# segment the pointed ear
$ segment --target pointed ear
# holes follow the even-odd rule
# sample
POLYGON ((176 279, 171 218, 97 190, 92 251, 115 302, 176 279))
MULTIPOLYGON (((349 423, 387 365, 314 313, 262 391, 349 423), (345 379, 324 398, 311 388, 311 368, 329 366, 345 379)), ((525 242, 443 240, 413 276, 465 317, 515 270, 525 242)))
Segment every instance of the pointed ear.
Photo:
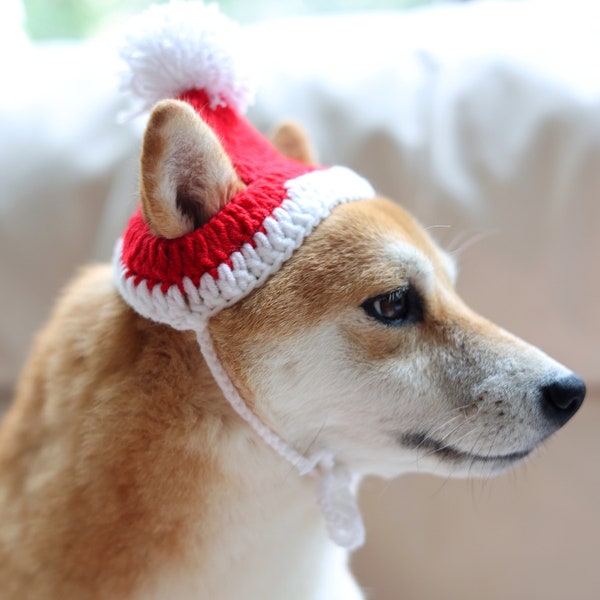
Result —
POLYGON ((237 175, 230 160, 212 130, 187 103, 174 100, 166 100, 158 103, 151 114, 144 137, 141 161, 141 197, 143 217, 155 235, 167 238, 176 238, 197 229, 217 213, 244 185, 237 175))
POLYGON ((271 140, 279 152, 285 156, 296 160, 305 164, 315 164, 316 160, 310 143, 307 135, 302 127, 295 123, 291 122, 284 122, 278 126, 271 136, 271 140))

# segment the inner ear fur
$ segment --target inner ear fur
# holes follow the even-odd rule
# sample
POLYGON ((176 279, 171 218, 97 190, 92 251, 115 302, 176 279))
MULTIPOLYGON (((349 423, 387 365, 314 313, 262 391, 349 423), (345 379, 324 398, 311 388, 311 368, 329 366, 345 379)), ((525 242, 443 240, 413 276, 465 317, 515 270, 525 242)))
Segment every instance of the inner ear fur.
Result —
POLYGON ((273 132, 270 137, 273 144, 281 154, 289 158, 294 159, 304 164, 316 164, 316 159, 311 144, 305 131, 301 126, 296 123, 289 121, 285 121, 278 126, 273 132))
POLYGON ((154 234, 166 238, 177 238, 200 227, 216 214, 244 185, 238 177, 230 160, 214 133, 189 104, 175 100, 163 100, 156 105, 150 116, 143 140, 140 184, 142 215, 154 234))

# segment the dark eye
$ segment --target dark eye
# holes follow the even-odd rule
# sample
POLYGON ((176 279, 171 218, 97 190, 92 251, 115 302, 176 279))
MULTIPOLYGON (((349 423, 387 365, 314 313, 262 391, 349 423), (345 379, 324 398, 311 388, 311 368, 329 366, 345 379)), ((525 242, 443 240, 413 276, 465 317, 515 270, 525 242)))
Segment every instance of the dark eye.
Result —
POLYGON ((420 322, 423 318, 423 311, 421 298, 417 290, 411 285, 368 299, 362 305, 362 307, 368 315, 387 325, 393 326, 397 326, 409 323, 420 322))

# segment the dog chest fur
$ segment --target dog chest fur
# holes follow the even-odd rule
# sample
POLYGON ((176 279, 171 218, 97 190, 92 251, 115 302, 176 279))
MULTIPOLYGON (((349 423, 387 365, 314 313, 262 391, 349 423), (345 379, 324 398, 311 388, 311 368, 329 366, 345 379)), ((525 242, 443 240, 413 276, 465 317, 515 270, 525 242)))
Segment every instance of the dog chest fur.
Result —
POLYGON ((108 267, 88 269, 65 294, 50 324, 39 336, 0 440, 0 519, 9 525, 0 530, 0 580, 12 583, 3 598, 29 598, 27 590, 44 590, 45 597, 78 598, 172 598, 332 598, 347 586, 359 598, 346 568, 346 553, 328 541, 309 480, 299 479, 285 462, 264 445, 221 399, 203 364, 194 337, 148 321, 135 314, 115 293, 108 267), (37 517, 44 525, 30 525, 37 517))

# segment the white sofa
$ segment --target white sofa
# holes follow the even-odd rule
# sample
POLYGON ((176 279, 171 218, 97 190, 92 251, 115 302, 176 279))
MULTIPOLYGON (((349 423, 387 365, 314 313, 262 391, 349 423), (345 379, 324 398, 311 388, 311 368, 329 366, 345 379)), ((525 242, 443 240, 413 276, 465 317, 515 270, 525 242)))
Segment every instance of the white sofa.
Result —
MULTIPOLYGON (((600 390, 600 234, 600 33, 593 3, 483 2, 440 7, 409 13, 382 13, 269 21, 248 26, 246 34, 263 83, 249 117, 265 132, 286 117, 305 125, 324 164, 347 164, 369 178, 379 191, 410 208, 444 246, 460 253, 459 290, 474 308, 542 348, 584 376, 592 392, 600 390)), ((81 263, 109 259, 113 244, 135 204, 137 155, 144 118, 120 125, 115 116, 126 104, 117 92, 115 43, 112 37, 79 44, 30 45, 23 37, 13 39, 1 62, 0 131, 0 389, 12 387, 34 332, 46 318, 57 292, 81 263)), ((599 477, 587 477, 582 464, 595 450, 577 447, 578 436, 599 448, 588 428, 600 417, 592 399, 586 414, 564 437, 564 453, 551 441, 552 463, 544 462, 517 498, 501 483, 498 497, 509 503, 504 532, 496 527, 495 503, 477 529, 461 499, 470 498, 469 487, 449 483, 438 503, 421 504, 418 495, 405 506, 407 485, 426 495, 440 483, 407 477, 391 485, 381 501, 379 487, 365 498, 371 532, 366 549, 358 555, 358 571, 379 599, 416 598, 449 598, 592 598, 600 587, 600 575, 586 569, 600 528, 590 502, 581 504, 581 495, 600 501, 599 477), (572 541, 562 540, 576 561, 567 578, 556 569, 544 576, 544 563, 553 565, 554 551, 547 522, 538 515, 563 519, 575 505, 594 522, 580 520, 572 541), (528 524, 531 513, 539 519, 521 549, 536 548, 538 570, 518 569, 524 552, 511 553, 510 524, 528 524), (539 507, 529 505, 544 486, 556 501, 539 507), (487 540, 494 549, 495 566, 473 545, 487 540), (565 488, 564 478, 579 468, 582 476, 565 488), (446 534, 460 537, 445 555, 446 534), (553 512, 564 497, 570 503, 558 517, 553 512), (402 556, 403 569, 393 568, 395 555, 402 556), (519 572, 520 584, 510 579, 510 571, 519 572), (581 595, 563 595, 575 585, 581 595), (462 535, 451 523, 464 527, 462 535)))

